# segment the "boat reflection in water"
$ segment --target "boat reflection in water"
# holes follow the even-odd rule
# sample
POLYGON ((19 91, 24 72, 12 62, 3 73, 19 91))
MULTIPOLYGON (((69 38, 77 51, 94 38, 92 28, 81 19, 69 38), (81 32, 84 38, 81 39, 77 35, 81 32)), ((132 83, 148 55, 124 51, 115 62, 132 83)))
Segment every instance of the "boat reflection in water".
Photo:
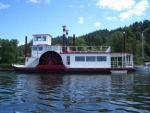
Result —
POLYGON ((115 87, 121 85, 119 86, 123 86, 128 87, 128 88, 133 86, 134 82, 134 75, 132 74, 112 74, 111 77, 111 81, 112 87, 115 87))
POLYGON ((28 112, 65 112, 119 112, 141 112, 146 111, 150 108, 146 108, 145 103, 139 99, 145 94, 139 93, 137 96, 137 93, 133 91, 139 91, 139 89, 134 89, 134 74, 119 74, 113 75, 115 74, 105 75, 30 75, 26 75, 28 74, 19 76, 18 75, 20 82, 18 85, 20 91, 17 91, 21 101, 19 104, 21 107, 16 111, 21 112, 22 110, 26 110, 28 112), (24 78, 25 79, 20 78, 21 76, 25 77, 24 78), (22 81, 22 86, 21 84, 22 81))

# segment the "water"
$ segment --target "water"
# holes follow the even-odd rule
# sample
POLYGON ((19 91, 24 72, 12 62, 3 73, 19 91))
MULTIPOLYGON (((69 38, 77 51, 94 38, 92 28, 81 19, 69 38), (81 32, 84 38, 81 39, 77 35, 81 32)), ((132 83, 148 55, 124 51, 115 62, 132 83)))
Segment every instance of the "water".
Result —
POLYGON ((35 74, 16 74, 13 72, 0 72, 0 113, 67 113, 95 113, 99 112, 110 113, 149 113, 150 111, 150 72, 137 72, 129 74, 123 74, 125 75, 120 74, 116 75, 112 74, 108 75, 103 75, 99 74, 95 75, 51 75, 45 74, 47 75, 35 74))

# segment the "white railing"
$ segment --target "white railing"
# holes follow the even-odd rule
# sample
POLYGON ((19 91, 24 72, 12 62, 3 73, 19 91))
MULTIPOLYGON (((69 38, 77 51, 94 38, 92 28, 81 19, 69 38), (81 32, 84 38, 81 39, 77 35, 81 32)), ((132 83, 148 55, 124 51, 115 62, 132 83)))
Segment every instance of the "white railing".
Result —
MULTIPOLYGON (((66 47, 68 52, 110 52, 110 46, 69 46, 67 47, 66 47)), ((63 48, 63 47, 62 46, 62 48, 63 48)))
POLYGON ((133 62, 131 61, 121 62, 123 61, 111 61, 111 68, 122 68, 129 67, 133 67, 133 62))

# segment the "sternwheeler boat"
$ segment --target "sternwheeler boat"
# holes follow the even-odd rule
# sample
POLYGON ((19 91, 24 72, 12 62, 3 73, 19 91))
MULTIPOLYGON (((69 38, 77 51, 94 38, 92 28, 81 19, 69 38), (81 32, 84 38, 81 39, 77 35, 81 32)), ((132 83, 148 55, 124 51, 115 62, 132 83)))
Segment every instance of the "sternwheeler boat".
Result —
MULTIPOLYGON (((63 26, 63 38, 62 42, 63 42, 62 46, 60 45, 52 45, 52 36, 49 34, 34 34, 33 37, 33 44, 31 47, 31 58, 26 55, 25 60, 25 65, 13 65, 15 69, 16 72, 27 73, 106 73, 127 72, 133 70, 133 54, 128 52, 111 52, 111 47, 109 46, 75 46, 75 35, 73 35, 73 45, 71 46, 68 45, 68 31, 66 30, 66 26, 63 26)), ((27 44, 27 36, 26 38, 26 46, 27 44)))

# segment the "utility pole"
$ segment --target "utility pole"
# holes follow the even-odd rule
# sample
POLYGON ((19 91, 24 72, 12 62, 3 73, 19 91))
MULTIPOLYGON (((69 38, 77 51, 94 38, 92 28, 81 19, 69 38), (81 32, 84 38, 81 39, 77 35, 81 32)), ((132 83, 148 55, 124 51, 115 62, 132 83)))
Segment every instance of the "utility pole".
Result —
POLYGON ((124 42, 124 52, 126 52, 126 40, 125 31, 123 32, 124 42))

